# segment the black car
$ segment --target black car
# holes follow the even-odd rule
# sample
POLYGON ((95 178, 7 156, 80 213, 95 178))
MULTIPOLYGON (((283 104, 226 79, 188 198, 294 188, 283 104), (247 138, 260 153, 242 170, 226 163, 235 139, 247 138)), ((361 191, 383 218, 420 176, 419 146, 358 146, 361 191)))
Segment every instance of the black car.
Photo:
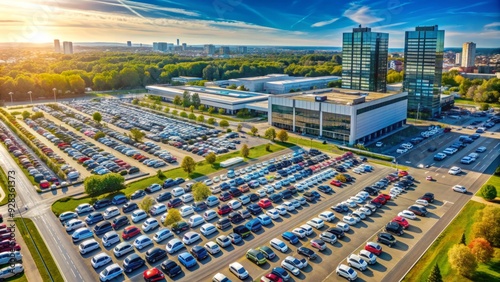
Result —
POLYGON ((344 231, 340 228, 336 227, 332 227, 326 230, 326 232, 328 232, 337 236, 337 238, 342 238, 344 235, 344 231))
POLYGON ((164 201, 169 200, 172 198, 172 194, 169 192, 162 192, 164 193, 160 193, 156 198, 157 201, 160 202, 164 201))
POLYGON ((288 281, 290 278, 290 276, 286 270, 280 267, 276 267, 274 268, 273 268, 271 273, 274 274, 279 277, 284 281, 288 281))
POLYGON ((395 234, 400 236, 404 234, 403 227, 396 222, 389 222, 385 227, 385 231, 391 233, 395 234))
POLYGON ((123 215, 123 216, 116 217, 113 221, 112 226, 114 230, 118 230, 120 228, 129 224, 129 220, 127 216, 123 215))
POLYGON ((167 256, 167 252, 164 249, 156 247, 156 248, 149 249, 148 251, 147 251, 145 256, 148 263, 153 263, 160 260, 161 259, 165 258, 167 256))
POLYGON ((298 254, 304 255, 306 257, 311 260, 313 260, 317 258, 317 257, 316 253, 312 250, 308 248, 304 247, 299 247, 297 250, 298 254))
POLYGON ((131 167, 128 171, 128 174, 132 174, 137 173, 140 171, 139 168, 135 167, 131 167))
POLYGON ((411 211, 417 215, 425 217, 427 213, 427 209, 425 207, 413 205, 409 207, 408 210, 411 211))
POLYGON ((256 194, 254 193, 252 193, 248 195, 250 198, 250 199, 252 202, 259 201, 260 197, 256 194))
POLYGON ((234 228, 233 229, 233 233, 240 235, 242 237, 246 237, 250 235, 251 233, 250 229, 243 225, 241 225, 234 228))
POLYGON ((318 194, 320 193, 314 190, 310 191, 310 193, 316 198, 314 199, 319 199, 321 198, 321 194, 318 194))
POLYGON ((305 192, 303 195, 303 196, 306 200, 308 202, 315 202, 316 197, 315 196, 315 195, 308 191, 309 192, 305 192))
POLYGON ((101 208, 106 207, 110 205, 111 205, 111 200, 109 199, 102 199, 98 200, 94 203, 93 207, 96 211, 97 210, 101 208))
POLYGON ((207 206, 205 202, 203 201, 199 201, 201 202, 194 202, 192 206, 196 213, 197 212, 203 211, 207 209, 207 206))
POLYGON ((123 267, 125 272, 132 272, 132 271, 141 267, 145 264, 145 260, 143 259, 138 255, 134 253, 126 257, 123 263, 123 267))
POLYGON ((190 251, 191 254, 199 261, 200 261, 207 257, 208 255, 208 253, 205 248, 202 247, 198 245, 195 245, 190 251))
POLYGON ((127 202, 122 208, 122 210, 124 213, 129 212, 135 210, 139 208, 137 204, 138 203, 132 202, 127 202))
POLYGON ((231 212, 228 217, 231 222, 231 223, 236 224, 241 222, 245 220, 244 219, 238 212, 231 212))
POLYGON ((341 173, 346 172, 346 169, 342 166, 338 165, 340 166, 335 167, 335 169, 336 171, 341 173))
POLYGON ((216 227, 220 229, 224 229, 229 227, 231 226, 231 222, 230 219, 226 218, 222 218, 218 220, 215 225, 216 225, 216 227))
POLYGON ((238 197, 242 195, 242 192, 238 189, 234 187, 233 187, 229 189, 229 192, 233 198, 238 197))
POLYGON ((318 188, 318 190, 324 193, 328 193, 326 194, 332 193, 333 189, 332 191, 331 187, 324 185, 320 185, 318 188))
POLYGON ((95 226, 94 227, 94 232, 96 236, 98 236, 112 230, 112 228, 113 228, 111 223, 107 221, 104 221, 99 223, 95 226))
POLYGON ((179 198, 174 198, 170 200, 169 200, 167 205, 168 205, 169 208, 175 208, 183 205, 183 203, 181 199, 179 198))
POLYGON ((378 190, 376 188, 370 187, 366 187, 362 190, 368 193, 369 195, 374 196, 378 194, 378 190))
POLYGON ((288 199, 292 197, 292 192, 289 190, 287 189, 285 190, 281 192, 280 192, 282 199, 288 199))
POLYGON ((174 225, 173 224, 172 231, 177 234, 178 234, 189 229, 189 224, 184 221, 181 221, 174 225))
POLYGON ((165 189, 176 185, 176 181, 173 179, 169 178, 165 180, 163 184, 163 188, 165 189))
POLYGON ((428 193, 430 192, 426 193, 422 196, 419 198, 425 200, 430 203, 432 203, 434 200, 434 194, 432 193, 428 193))
POLYGON ((346 182, 352 182, 354 180, 353 177, 348 174, 345 173, 343 174, 346 180, 346 182))
POLYGON ((247 206, 247 209, 251 214, 256 215, 260 214, 262 212, 262 208, 257 204, 253 203, 247 206))
POLYGON ((390 247, 396 243, 396 240, 394 236, 388 233, 387 233, 382 232, 377 235, 377 242, 379 242, 389 246, 390 247))
POLYGON ((142 190, 138 190, 131 195, 130 198, 131 199, 137 199, 142 197, 146 195, 146 192, 145 191, 141 189, 142 190))
POLYGON ((273 203, 276 203, 282 200, 282 197, 280 193, 274 193, 270 195, 269 198, 273 203))
POLYGON ((161 269, 171 278, 172 277, 174 277, 182 272, 182 270, 180 266, 175 262, 171 260, 167 259, 168 260, 163 261, 161 265, 161 269))

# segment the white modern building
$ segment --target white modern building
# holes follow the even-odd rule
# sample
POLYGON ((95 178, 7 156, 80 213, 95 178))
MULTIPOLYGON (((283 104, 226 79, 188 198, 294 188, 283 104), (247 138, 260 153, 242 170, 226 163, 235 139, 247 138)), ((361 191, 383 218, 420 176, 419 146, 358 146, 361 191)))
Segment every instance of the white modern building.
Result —
POLYGON ((279 81, 267 82, 264 83, 264 92, 271 94, 282 94, 289 93, 292 91, 296 92, 312 90, 312 89, 317 88, 315 89, 327 88, 329 82, 334 81, 341 80, 341 77, 337 76, 323 76, 319 77, 298 78, 279 81))
POLYGON ((474 67, 475 65, 476 48, 476 44, 473 42, 466 42, 463 44, 462 53, 462 57, 461 66, 464 67, 474 67))
POLYGON ((401 127, 406 123, 407 113, 408 93, 399 91, 386 93, 330 88, 291 94, 269 96, 268 107, 268 124, 298 133, 319 136, 340 141, 345 143, 354 144, 362 142, 369 142, 374 139, 387 134, 401 127))
POLYGON ((227 80, 228 85, 233 85, 239 86, 243 85, 248 91, 257 92, 264 92, 264 84, 268 82, 288 80, 298 79, 297 78, 288 76, 287 74, 268 74, 270 75, 263 76, 251 77, 232 79, 227 80))
POLYGON ((180 76, 178 77, 174 77, 170 80, 173 82, 185 83, 199 81, 203 79, 199 77, 198 77, 180 76))

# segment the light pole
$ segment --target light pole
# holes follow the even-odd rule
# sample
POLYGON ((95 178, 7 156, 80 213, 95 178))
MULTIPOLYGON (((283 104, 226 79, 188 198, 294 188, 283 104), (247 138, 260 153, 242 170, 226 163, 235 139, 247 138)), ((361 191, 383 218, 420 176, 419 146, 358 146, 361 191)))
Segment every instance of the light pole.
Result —
POLYGON ((54 88, 52 89, 54 93, 54 97, 55 103, 57 103, 56 96, 56 90, 58 89, 54 88))
POLYGON ((417 109, 417 116, 416 117, 417 121, 418 121, 420 106, 421 105, 419 102, 417 109))
POLYGON ((31 104, 33 104, 32 97, 32 91, 31 91, 26 92, 30 95, 30 100, 31 104))
POLYGON ((11 99, 11 104, 13 104, 13 94, 15 93, 12 92, 7 93, 10 95, 11 99))

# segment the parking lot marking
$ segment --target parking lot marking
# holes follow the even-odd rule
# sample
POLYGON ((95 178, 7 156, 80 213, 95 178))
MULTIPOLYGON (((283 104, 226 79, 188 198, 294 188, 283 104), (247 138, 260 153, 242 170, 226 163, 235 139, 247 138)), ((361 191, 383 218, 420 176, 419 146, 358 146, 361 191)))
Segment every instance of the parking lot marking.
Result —
POLYGON ((493 148, 495 148, 499 146, 500 145, 500 141, 498 144, 497 142, 497 146, 496 144, 493 148))

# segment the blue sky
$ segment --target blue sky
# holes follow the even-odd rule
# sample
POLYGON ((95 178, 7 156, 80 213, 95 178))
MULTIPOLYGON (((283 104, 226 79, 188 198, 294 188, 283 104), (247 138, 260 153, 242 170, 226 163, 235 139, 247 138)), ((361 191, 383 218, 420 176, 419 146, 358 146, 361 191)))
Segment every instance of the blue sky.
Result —
POLYGON ((130 40, 134 43, 150 44, 155 41, 174 42, 178 39, 189 44, 275 45, 324 46, 341 46, 342 32, 348 32, 359 24, 370 27, 373 31, 388 32, 390 47, 395 48, 404 46, 404 31, 413 29, 419 25, 436 25, 445 30, 445 47, 456 47, 467 41, 476 42, 478 47, 500 47, 500 0, 490 0, 475 2, 460 0, 429 1, 381 0, 370 1, 292 0, 286 1, 266 0, 151 0, 17 0, 0 2, 0 42, 49 42, 56 37, 63 41, 88 42, 123 42, 130 40))

